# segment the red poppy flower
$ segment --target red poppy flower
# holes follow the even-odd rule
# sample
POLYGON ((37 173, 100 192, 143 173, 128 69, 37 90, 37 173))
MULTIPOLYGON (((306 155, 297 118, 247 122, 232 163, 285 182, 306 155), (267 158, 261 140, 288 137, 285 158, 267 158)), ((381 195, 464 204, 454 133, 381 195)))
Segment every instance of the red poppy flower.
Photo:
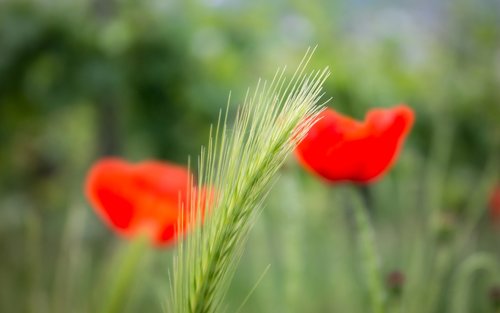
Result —
POLYGON ((374 109, 368 112, 364 121, 358 121, 329 109, 324 110, 320 115, 320 119, 313 126, 304 139, 297 147, 296 154, 301 163, 309 170, 330 182, 350 181, 358 183, 368 183, 374 181, 389 169, 395 160, 404 141, 414 122, 414 114, 411 108, 404 105, 399 105, 393 108, 385 109, 374 109))
POLYGON ((491 195, 489 206, 490 210, 490 215, 492 220, 497 223, 500 223, 500 185, 495 187, 491 195))
POLYGON ((186 213, 189 208, 187 202, 190 173, 186 168, 168 163, 156 161, 147 161, 136 164, 131 164, 117 158, 105 158, 93 165, 88 174, 85 189, 87 197, 99 216, 116 232, 127 237, 131 237, 141 233, 146 233, 156 245, 167 245, 174 242, 178 235, 178 225, 182 210, 186 213))

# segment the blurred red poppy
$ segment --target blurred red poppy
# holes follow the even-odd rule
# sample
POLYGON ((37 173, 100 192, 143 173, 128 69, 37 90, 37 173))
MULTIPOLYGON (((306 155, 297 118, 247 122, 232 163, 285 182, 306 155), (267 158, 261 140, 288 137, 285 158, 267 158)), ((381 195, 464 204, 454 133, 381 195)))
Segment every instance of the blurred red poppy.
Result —
POLYGON ((489 202, 489 206, 491 219, 495 222, 500 224, 500 185, 499 185, 494 188, 489 202))
POLYGON ((358 121, 343 115, 331 109, 326 109, 320 114, 320 118, 313 126, 304 139, 297 147, 296 154, 300 162, 309 170, 330 182, 349 181, 364 184, 372 182, 383 175, 391 166, 397 157, 401 147, 414 122, 414 114, 412 109, 405 105, 399 105, 392 108, 385 109, 377 108, 368 112, 364 121, 358 121))
POLYGON ((189 207, 187 200, 191 173, 186 168, 165 162, 153 161, 147 161, 136 164, 132 164, 117 158, 105 158, 94 164, 88 174, 85 189, 86 195, 98 215, 116 232, 127 237, 131 237, 141 233, 146 233, 156 245, 167 245, 173 243, 179 234, 178 225, 182 210, 187 214, 189 207))

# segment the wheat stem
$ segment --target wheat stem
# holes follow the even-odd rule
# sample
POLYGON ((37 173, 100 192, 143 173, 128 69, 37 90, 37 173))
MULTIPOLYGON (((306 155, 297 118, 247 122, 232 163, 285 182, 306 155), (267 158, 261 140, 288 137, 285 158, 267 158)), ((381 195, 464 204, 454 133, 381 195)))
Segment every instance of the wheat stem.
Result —
POLYGON ((304 74, 306 65, 313 53, 307 53, 303 61, 289 82, 285 78, 285 70, 279 70, 271 82, 260 81, 253 93, 248 91, 243 105, 239 107, 234 125, 231 132, 227 126, 228 112, 222 119, 222 114, 206 149, 203 148, 198 165, 199 169, 198 189, 191 195, 192 203, 190 220, 190 224, 196 224, 193 230, 179 246, 174 262, 171 299, 172 311, 180 313, 206 313, 219 312, 223 299, 240 257, 249 232, 275 179, 275 175, 287 156, 304 136, 315 121, 321 107, 316 105, 321 97, 322 84, 329 73, 327 69, 304 74), (200 220, 199 212, 207 212, 202 227, 200 220), (210 186, 210 192, 202 192, 201 186, 210 186))

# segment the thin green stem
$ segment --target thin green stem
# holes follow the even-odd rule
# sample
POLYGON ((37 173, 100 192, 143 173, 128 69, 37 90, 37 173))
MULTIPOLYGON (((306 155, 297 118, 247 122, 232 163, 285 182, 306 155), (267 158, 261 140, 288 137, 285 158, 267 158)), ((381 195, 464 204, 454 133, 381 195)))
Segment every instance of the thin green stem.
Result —
POLYGON ((28 307, 26 309, 27 312, 46 312, 46 306, 45 302, 46 296, 42 283, 42 268, 39 263, 42 258, 41 240, 42 233, 40 218, 36 212, 32 211, 26 220, 27 225, 27 258, 29 267, 30 291, 29 298, 27 302, 28 307))
POLYGON ((282 198, 283 214, 282 219, 287 226, 283 228, 283 248, 285 256, 283 260, 286 273, 285 290, 285 302, 288 308, 287 312, 300 312, 305 310, 300 296, 305 294, 301 287, 303 281, 304 283, 303 268, 304 257, 300 250, 304 233, 304 220, 306 212, 304 208, 296 178, 291 171, 287 171, 282 178, 282 183, 283 189, 282 198))
POLYGON ((448 244, 448 245, 441 247, 439 245, 435 251, 436 255, 433 261, 432 268, 430 276, 428 280, 428 287, 426 290, 428 295, 423 307, 425 308, 422 312, 432 312, 436 310, 439 304, 440 297, 444 289, 446 275, 450 269, 451 263, 455 255, 455 251, 456 249, 455 245, 448 244))
POLYGON ((372 215, 374 214, 374 204, 373 193, 371 187, 368 185, 356 185, 356 187, 360 195, 364 205, 367 211, 372 215))
POLYGON ((118 254, 112 265, 116 270, 111 277, 105 295, 105 300, 98 312, 103 313, 115 313, 122 312, 134 281, 141 260, 148 245, 147 238, 142 237, 126 245, 125 249, 118 254))
POLYGON ((361 262, 367 285, 372 311, 374 313, 385 313, 385 308, 386 296, 382 278, 382 275, 379 256, 377 252, 374 230, 369 218, 369 215, 366 208, 359 197, 354 197, 354 202, 353 208, 354 212, 354 220, 357 232, 357 243, 360 255, 361 255, 361 262))
POLYGON ((401 295, 397 295, 399 296, 393 297, 393 298, 388 300, 387 305, 387 312, 390 313, 401 313, 403 312, 402 305, 401 295))

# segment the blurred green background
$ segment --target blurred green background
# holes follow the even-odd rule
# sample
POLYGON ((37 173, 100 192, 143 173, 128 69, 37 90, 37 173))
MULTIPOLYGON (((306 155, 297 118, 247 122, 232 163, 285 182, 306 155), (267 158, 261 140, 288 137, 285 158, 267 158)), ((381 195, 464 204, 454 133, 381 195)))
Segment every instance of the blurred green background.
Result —
MULTIPOLYGON (((232 92, 232 103, 241 103, 247 90, 259 77, 270 78, 278 67, 295 67, 309 46, 318 46, 310 68, 330 67, 332 74, 325 87, 330 107, 360 119, 369 108, 407 103, 416 111, 417 121, 398 163, 388 176, 372 186, 374 215, 384 272, 403 271, 407 277, 404 292, 390 301, 404 312, 456 312, 455 274, 471 258, 486 253, 500 263, 500 232, 488 216, 487 201, 492 188, 499 181, 500 141, 500 2, 493 0, 415 1, 201 0, 178 1, 162 0, 127 1, 111 0, 0 0, 0 312, 96 312, 103 295, 98 288, 127 243, 113 235, 96 217, 82 195, 82 182, 91 163, 103 155, 118 155, 133 161, 155 158, 186 164, 188 156, 196 157, 200 146, 207 142, 209 128, 232 92)), ((330 187, 307 174, 292 159, 288 162, 248 243, 248 249, 227 300, 229 313, 236 310, 268 265, 272 265, 241 312, 366 312, 366 296, 356 264, 349 218, 345 211, 349 186, 330 187)), ((173 251, 150 251, 124 304, 125 312, 161 312, 168 290, 168 268, 173 251)), ((462 307, 463 312, 495 312, 487 291, 494 285, 493 276, 484 274, 470 279, 471 309, 462 307)))

